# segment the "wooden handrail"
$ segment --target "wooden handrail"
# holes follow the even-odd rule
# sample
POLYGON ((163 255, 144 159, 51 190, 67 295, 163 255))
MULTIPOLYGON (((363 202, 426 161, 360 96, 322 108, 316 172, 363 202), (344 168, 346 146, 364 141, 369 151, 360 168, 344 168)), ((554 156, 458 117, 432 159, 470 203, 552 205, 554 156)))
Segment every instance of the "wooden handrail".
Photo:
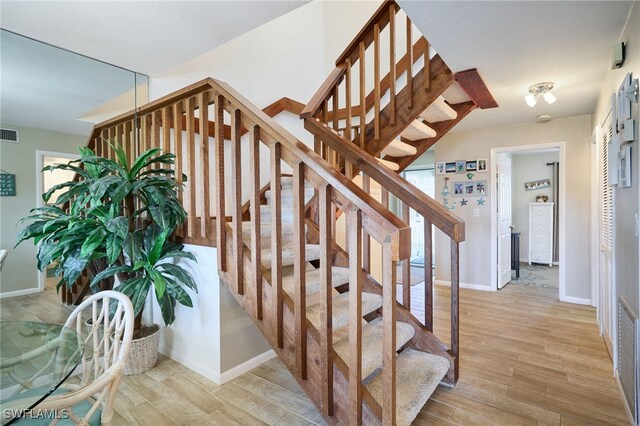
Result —
POLYGON ((331 73, 304 108, 300 114, 301 118, 309 117, 317 112, 322 105, 333 93, 333 88, 339 84, 346 74, 347 66, 343 65, 338 65, 331 73))
POLYGON ((374 40, 373 29, 376 23, 381 31, 389 22, 389 8, 393 6, 396 12, 400 10, 400 6, 393 0, 385 0, 363 27, 336 61, 336 66, 344 64, 349 58, 353 64, 357 58, 359 45, 363 41, 366 49, 374 40))
POLYGON ((346 143, 339 134, 316 119, 306 119, 305 128, 315 134, 321 135, 322 141, 340 154, 345 159, 361 170, 409 207, 430 220, 440 230, 456 242, 462 242, 465 238, 465 228, 464 221, 446 209, 442 205, 426 195, 420 190, 402 178, 396 173, 380 165, 374 157, 350 143, 346 143))

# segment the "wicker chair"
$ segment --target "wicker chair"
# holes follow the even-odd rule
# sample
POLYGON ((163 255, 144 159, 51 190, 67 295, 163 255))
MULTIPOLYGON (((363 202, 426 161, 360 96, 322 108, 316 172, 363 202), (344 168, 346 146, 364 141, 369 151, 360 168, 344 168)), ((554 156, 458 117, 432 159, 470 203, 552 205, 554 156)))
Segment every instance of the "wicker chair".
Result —
MULTIPOLYGON (((84 349, 80 366, 81 373, 69 379, 60 388, 65 392, 53 394, 34 408, 33 412, 40 410, 63 410, 69 418, 59 422, 55 420, 50 424, 70 424, 69 421, 82 426, 96 423, 99 418, 102 425, 110 425, 113 417, 113 405, 119 383, 128 357, 134 326, 134 315, 132 303, 124 294, 114 291, 102 291, 88 298, 77 307, 66 321, 65 326, 75 330, 84 349)), ((20 421, 29 424, 31 419, 26 418, 20 421)))

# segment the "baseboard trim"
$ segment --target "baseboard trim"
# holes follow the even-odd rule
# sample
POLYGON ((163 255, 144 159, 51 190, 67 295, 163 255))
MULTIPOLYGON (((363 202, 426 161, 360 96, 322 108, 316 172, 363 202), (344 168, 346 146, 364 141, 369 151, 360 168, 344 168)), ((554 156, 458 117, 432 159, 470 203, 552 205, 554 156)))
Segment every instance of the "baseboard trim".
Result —
POLYGON ((565 297, 561 299, 561 301, 569 303, 571 303, 583 305, 591 305, 591 299, 573 297, 565 296, 565 297))
POLYGON ((228 382, 241 375, 259 366, 265 362, 276 357, 276 353, 272 350, 269 350, 255 357, 254 357, 231 369, 224 372, 220 375, 221 384, 228 382))
POLYGON ((250 359, 231 369, 221 373, 209 367, 196 362, 173 350, 163 346, 158 349, 160 353, 183 365, 191 370, 220 385, 230 381, 239 376, 257 367, 263 363, 277 356, 273 350, 269 350, 250 359))
POLYGON ((7 292, 0 293, 0 299, 5 298, 15 297, 27 295, 37 293, 41 292, 40 291, 39 287, 35 287, 37 288, 32 288, 7 292))
POLYGON ((196 362, 186 357, 180 353, 166 347, 162 346, 158 349, 160 353, 181 364, 193 371, 214 382, 217 384, 221 384, 221 374, 217 371, 209 367, 196 362))
MULTIPOLYGON (((543 266, 548 266, 548 264, 542 263, 533 262, 532 265, 543 266)), ((529 263, 529 259, 519 259, 519 262, 528 264, 529 263)), ((559 262, 555 262, 555 261, 551 263, 555 266, 559 266, 559 262)))
POLYGON ((640 425, 633 417, 631 409, 628 404, 628 402, 624 394, 617 370, 614 370, 614 377, 618 390, 620 396, 622 400, 625 411, 628 417, 629 421, 631 425, 640 425))
MULTIPOLYGON (((487 286, 483 285, 467 283, 462 283, 462 281, 459 285, 460 288, 470 289, 474 290, 485 291, 491 291, 491 288, 487 286)), ((450 281, 442 280, 434 280, 434 284, 448 287, 452 286, 450 281)))

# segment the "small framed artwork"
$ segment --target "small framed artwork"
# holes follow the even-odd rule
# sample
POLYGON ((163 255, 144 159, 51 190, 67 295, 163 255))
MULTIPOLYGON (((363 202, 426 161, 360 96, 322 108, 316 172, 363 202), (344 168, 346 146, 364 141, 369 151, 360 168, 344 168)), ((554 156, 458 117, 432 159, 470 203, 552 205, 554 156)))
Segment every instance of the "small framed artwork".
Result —
POLYGON ((487 170, 487 160, 485 159, 478 159, 477 162, 477 172, 486 172, 487 170))
POLYGON ((477 195, 486 195, 486 180, 481 180, 479 181, 475 181, 475 190, 474 194, 477 195))
POLYGON ((454 182, 453 186, 454 192, 454 196, 463 196, 464 194, 464 182, 454 182))
POLYGON ((473 181, 467 181, 469 182, 464 182, 464 195, 469 196, 477 195, 475 193, 475 182, 473 181))
POLYGON ((476 171, 477 169, 477 161, 475 160, 471 160, 473 161, 466 161, 466 171, 476 171))
POLYGON ((455 173, 456 171, 456 163, 454 162, 447 162, 445 165, 445 172, 448 173, 455 173))
POLYGON ((456 161, 456 173, 465 173, 466 169, 465 168, 466 162, 463 160, 458 160, 460 161, 456 161))
POLYGON ((536 190, 550 187, 551 185, 550 179, 545 179, 541 180, 528 182, 525 182, 525 190, 528 191, 536 190))
POLYGON ((446 170, 446 163, 444 162, 437 162, 436 165, 436 174, 445 174, 446 170))

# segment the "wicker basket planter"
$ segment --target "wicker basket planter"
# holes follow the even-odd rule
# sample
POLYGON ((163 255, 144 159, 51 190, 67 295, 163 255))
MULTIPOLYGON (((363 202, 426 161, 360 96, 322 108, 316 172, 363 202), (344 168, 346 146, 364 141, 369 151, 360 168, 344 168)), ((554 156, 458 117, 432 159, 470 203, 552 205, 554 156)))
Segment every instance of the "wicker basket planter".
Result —
POLYGON ((159 330, 159 326, 155 324, 143 325, 141 332, 143 337, 132 340, 128 359, 124 371, 124 375, 134 375, 143 373, 154 367, 158 359, 159 339, 160 335, 159 330))

